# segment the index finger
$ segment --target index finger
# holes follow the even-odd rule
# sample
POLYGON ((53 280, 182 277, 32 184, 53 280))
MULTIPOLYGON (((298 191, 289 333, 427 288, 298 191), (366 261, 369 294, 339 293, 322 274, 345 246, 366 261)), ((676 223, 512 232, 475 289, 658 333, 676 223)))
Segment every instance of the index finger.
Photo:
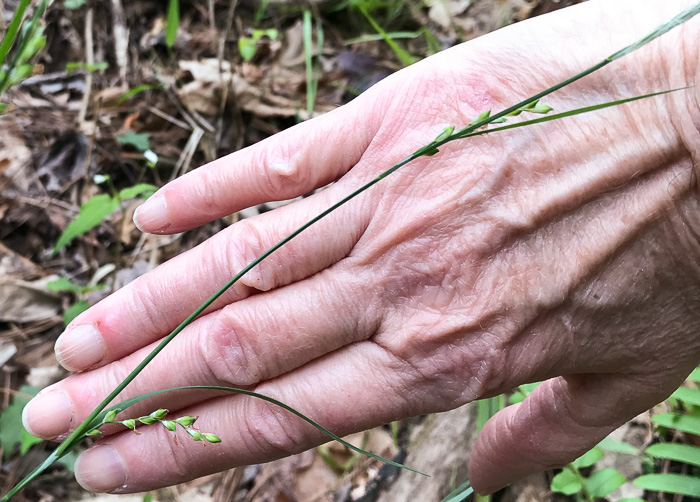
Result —
POLYGON ((297 197, 337 179, 358 162, 374 136, 379 124, 372 106, 367 103, 368 97, 364 96, 331 112, 295 126, 256 144, 216 160, 189 173, 163 187, 138 208, 133 219, 142 231, 160 234, 177 233, 260 203, 297 197))

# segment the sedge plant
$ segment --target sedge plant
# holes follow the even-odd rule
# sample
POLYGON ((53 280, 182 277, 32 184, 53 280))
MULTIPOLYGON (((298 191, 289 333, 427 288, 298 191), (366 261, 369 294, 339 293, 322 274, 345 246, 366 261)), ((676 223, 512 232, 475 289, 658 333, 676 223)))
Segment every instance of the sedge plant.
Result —
MULTIPOLYGON (((277 405, 309 423, 331 438, 339 441, 352 450, 414 472, 419 471, 384 458, 351 445, 298 411, 272 398, 247 390, 216 386, 190 386, 160 390, 134 397, 114 405, 109 405, 176 336, 201 314, 242 277, 257 265, 294 238, 337 209, 416 159, 437 154, 443 145, 458 140, 564 118, 659 95, 675 91, 667 90, 550 115, 551 108, 539 103, 542 98, 606 66, 638 49, 700 13, 700 1, 636 42, 618 51, 596 64, 571 77, 494 114, 489 111, 483 112, 467 125, 458 128, 454 125, 447 126, 438 136, 310 220, 298 228, 253 260, 210 297, 157 345, 132 371, 128 376, 107 395, 104 399, 49 456, 46 460, 1 498, 0 502, 7 502, 16 494, 52 464, 69 453, 87 438, 99 434, 99 428, 133 405, 150 397, 167 392, 186 389, 213 390, 247 395, 277 405), (488 128, 490 124, 503 123, 507 118, 525 112, 546 114, 539 118, 488 128)), ((466 499, 473 491, 467 481, 447 497, 448 502, 458 502, 466 499)), ((161 421, 157 410, 152 418, 161 421)))
MULTIPOLYGON (((44 48, 46 41, 42 19, 51 0, 41 0, 30 18, 25 21, 25 16, 32 0, 21 0, 17 6, 10 22, 0 42, 0 98, 7 92, 9 88, 28 78, 33 74, 35 67, 28 62, 44 48)), ((0 114, 6 110, 8 104, 0 102, 0 114)))

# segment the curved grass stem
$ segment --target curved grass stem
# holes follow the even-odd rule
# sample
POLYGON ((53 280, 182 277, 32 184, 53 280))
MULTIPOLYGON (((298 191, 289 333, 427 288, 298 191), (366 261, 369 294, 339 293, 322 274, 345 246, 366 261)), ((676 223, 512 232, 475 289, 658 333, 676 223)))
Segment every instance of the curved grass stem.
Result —
MULTIPOLYGON (((661 94, 672 91, 666 91, 590 107, 492 129, 482 129, 487 125, 498 122, 550 94, 600 69, 618 59, 636 50, 700 13, 700 1, 638 41, 616 52, 602 61, 569 78, 493 115, 483 113, 472 123, 455 132, 453 126, 449 127, 433 141, 415 151, 301 226, 252 261, 218 290, 158 344, 134 369, 88 416, 60 445, 48 459, 0 500, 5 502, 56 460, 75 448, 95 426, 94 422, 107 407, 166 346, 183 330, 241 278, 257 265, 273 253, 310 227, 405 165, 419 157, 434 155, 442 145, 460 139, 563 118, 661 94), (53 461, 47 464, 49 458, 53 461)), ((269 401, 282 407, 308 421, 308 419, 295 410, 279 402, 269 401)), ((330 431, 324 430, 327 434, 335 438, 330 431)))

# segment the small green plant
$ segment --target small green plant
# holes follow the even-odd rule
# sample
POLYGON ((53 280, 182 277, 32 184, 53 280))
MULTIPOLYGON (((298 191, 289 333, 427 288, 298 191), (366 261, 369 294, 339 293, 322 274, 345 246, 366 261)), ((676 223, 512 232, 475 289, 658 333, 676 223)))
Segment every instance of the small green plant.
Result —
MULTIPOLYGON (((339 475, 345 475, 350 472, 360 458, 361 454, 352 450, 350 458, 343 462, 339 462, 330 450, 328 446, 324 444, 317 447, 317 450, 323 461, 334 471, 339 475)), ((369 433, 365 432, 360 448, 365 449, 369 440, 369 433)))
POLYGON ((157 190, 156 186, 145 183, 140 184, 117 191, 114 187, 109 176, 97 175, 95 179, 96 184, 109 183, 110 193, 95 195, 81 205, 78 216, 72 221, 68 225, 59 238, 52 253, 55 254, 77 237, 83 235, 100 224, 120 206, 123 201, 138 197, 146 198, 157 190))
POLYGON ((23 427, 21 419, 24 407, 29 401, 33 397, 37 394, 40 389, 32 386, 25 385, 19 388, 18 393, 14 396, 10 405, 1 412, 0 417, 0 443, 3 453, 3 459, 7 458, 17 445, 20 445, 20 451, 23 456, 35 443, 43 442, 42 440, 33 436, 23 427))
POLYGON ((238 49, 241 56, 244 60, 248 62, 252 60, 257 52, 258 46, 258 41, 264 37, 266 37, 272 40, 276 40, 278 36, 278 31, 275 29, 254 29, 250 37, 240 37, 238 40, 238 49))
MULTIPOLYGON (((673 461, 683 465, 683 473, 667 472, 653 472, 641 476, 632 481, 635 485, 646 490, 663 492, 694 497, 700 497, 700 447, 693 445, 689 440, 684 443, 664 442, 650 445, 644 453, 649 457, 663 461, 673 461)), ((700 389, 696 387, 700 382, 700 366, 690 376, 688 380, 694 383, 695 387, 680 387, 669 399, 674 411, 653 416, 652 421, 659 429, 661 433, 674 431, 673 438, 686 435, 700 436, 700 389)))
POLYGON ((346 45, 351 45, 366 42, 385 40, 385 36, 393 40, 402 39, 415 39, 424 36, 427 45, 428 55, 432 55, 442 50, 442 47, 437 39, 428 28, 424 27, 416 31, 409 31, 387 32, 384 35, 380 34, 366 34, 354 38, 348 39, 343 43, 346 45))
POLYGON ((118 142, 122 145, 126 145, 134 147, 137 150, 141 152, 145 152, 151 149, 149 135, 148 133, 136 133, 132 131, 128 131, 117 138, 118 142))
MULTIPOLYGON (((623 474, 613 468, 595 470, 587 478, 581 470, 590 468, 604 456, 604 450, 641 457, 645 466, 651 471, 632 480, 633 484, 645 490, 670 493, 675 495, 700 496, 700 447, 690 444, 669 442, 652 444, 642 452, 626 443, 606 438, 597 446, 569 465, 553 478, 551 485, 552 491, 575 496, 578 501, 590 502, 596 499, 605 497, 628 481, 623 474), (687 465, 684 469, 689 473, 661 472, 653 472, 655 460, 668 460, 687 465)), ((698 435, 700 434, 700 388, 680 387, 668 400, 677 411, 652 416, 652 422, 657 425, 662 433, 669 430, 698 435)), ((700 366, 688 377, 691 382, 700 383, 700 366)), ((629 502, 643 502, 643 499, 625 499, 629 502)))
MULTIPOLYGON (((44 48, 46 40, 42 23, 42 18, 49 4, 49 0, 41 0, 34 13, 28 21, 24 22, 24 16, 32 0, 21 0, 0 43, 0 99, 7 92, 10 87, 17 84, 31 76, 35 70, 35 66, 28 62, 33 58, 44 48), (14 54, 9 55, 14 47, 14 54)), ((0 114, 7 110, 7 103, 0 102, 0 114)))
POLYGON ((584 475, 583 470, 591 467, 605 455, 602 449, 596 446, 570 464, 564 467, 562 471, 553 478, 551 484, 552 491, 575 496, 578 502, 592 502, 596 499, 605 497, 621 486, 627 481, 624 475, 615 469, 611 468, 596 470, 588 476, 584 475))
POLYGON ((371 14, 371 9, 373 6, 373 2, 364 0, 360 0, 352 3, 359 10, 369 23, 396 54, 406 67, 417 61, 417 60, 414 56, 410 55, 403 49, 397 43, 375 19, 371 14))
MULTIPOLYGON (((0 502, 6 502, 57 460, 67 455, 103 424, 109 413, 115 416, 137 403, 154 396, 176 390, 212 390, 242 394, 260 399, 280 407, 312 425, 326 435, 340 442, 352 450, 401 468, 418 471, 353 446, 293 408, 272 398, 243 389, 215 386, 191 386, 160 390, 137 396, 110 407, 107 407, 175 337, 218 299, 242 277, 261 262, 294 238, 337 209, 416 159, 437 154, 442 146, 450 142, 467 138, 564 118, 675 91, 664 91, 587 107, 493 128, 488 126, 517 112, 532 111, 544 97, 592 73, 636 50, 700 13, 700 1, 638 41, 614 53, 607 58, 575 75, 520 102, 492 115, 488 112, 482 113, 471 123, 459 129, 452 125, 445 128, 434 140, 418 149, 299 227, 253 260, 204 302, 154 348, 104 399, 70 434, 47 459, 5 495, 0 502)), ((459 487, 448 498, 449 502, 462 501, 472 491, 468 482, 459 487)))
MULTIPOLYGON (((21 418, 24 407, 28 404, 29 400, 37 394, 40 389, 34 386, 24 385, 19 390, 13 398, 11 404, 0 413, 0 445, 2 448, 2 458, 7 459, 12 452, 19 446, 20 455, 25 455, 33 446, 44 442, 44 440, 33 436, 23 427, 21 418)), ((75 460, 77 456, 73 451, 70 455, 62 457, 58 462, 72 472, 75 460)))
POLYGON ((83 286, 74 283, 66 278, 62 277, 50 282, 46 285, 49 290, 56 292, 68 292, 74 294, 77 299, 64 312, 63 316, 64 320, 64 324, 68 325, 74 318, 89 308, 88 302, 84 299, 85 295, 93 291, 104 289, 107 285, 103 284, 99 284, 83 286))

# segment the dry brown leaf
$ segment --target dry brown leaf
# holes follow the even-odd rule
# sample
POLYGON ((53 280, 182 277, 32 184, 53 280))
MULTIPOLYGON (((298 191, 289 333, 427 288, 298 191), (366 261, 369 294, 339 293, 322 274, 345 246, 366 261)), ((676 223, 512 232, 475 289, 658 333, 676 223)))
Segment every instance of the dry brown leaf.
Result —
POLYGON ((7 321, 24 323, 45 320, 53 317, 59 314, 61 310, 61 295, 50 291, 46 287, 46 283, 58 277, 52 276, 29 282, 10 276, 0 276, 0 321, 7 321))
POLYGON ((30 176, 25 167, 31 157, 31 153, 26 145, 22 134, 21 129, 12 116, 8 115, 0 116, 0 161, 7 165, 3 171, 3 176, 11 180, 12 184, 23 191, 27 191, 31 185, 32 181, 30 176))
MULTIPOLYGON (((235 93, 236 104, 243 110, 261 117, 272 117, 277 116, 290 117, 298 115, 304 120, 308 115, 297 100, 275 93, 275 89, 272 85, 268 90, 264 84, 253 86, 237 73, 232 73, 231 64, 225 60, 221 62, 217 59, 211 58, 198 61, 179 61, 180 70, 190 73, 194 80, 182 86, 177 92, 179 97, 186 107, 203 115, 214 116, 218 113, 222 94, 225 85, 231 85, 235 93)), ((332 110, 335 106, 323 105, 318 105, 315 109, 318 114, 332 110)))
POLYGON ((0 277, 5 276, 14 276, 26 280, 32 279, 46 275, 42 268, 26 258, 18 254, 0 242, 0 277))

